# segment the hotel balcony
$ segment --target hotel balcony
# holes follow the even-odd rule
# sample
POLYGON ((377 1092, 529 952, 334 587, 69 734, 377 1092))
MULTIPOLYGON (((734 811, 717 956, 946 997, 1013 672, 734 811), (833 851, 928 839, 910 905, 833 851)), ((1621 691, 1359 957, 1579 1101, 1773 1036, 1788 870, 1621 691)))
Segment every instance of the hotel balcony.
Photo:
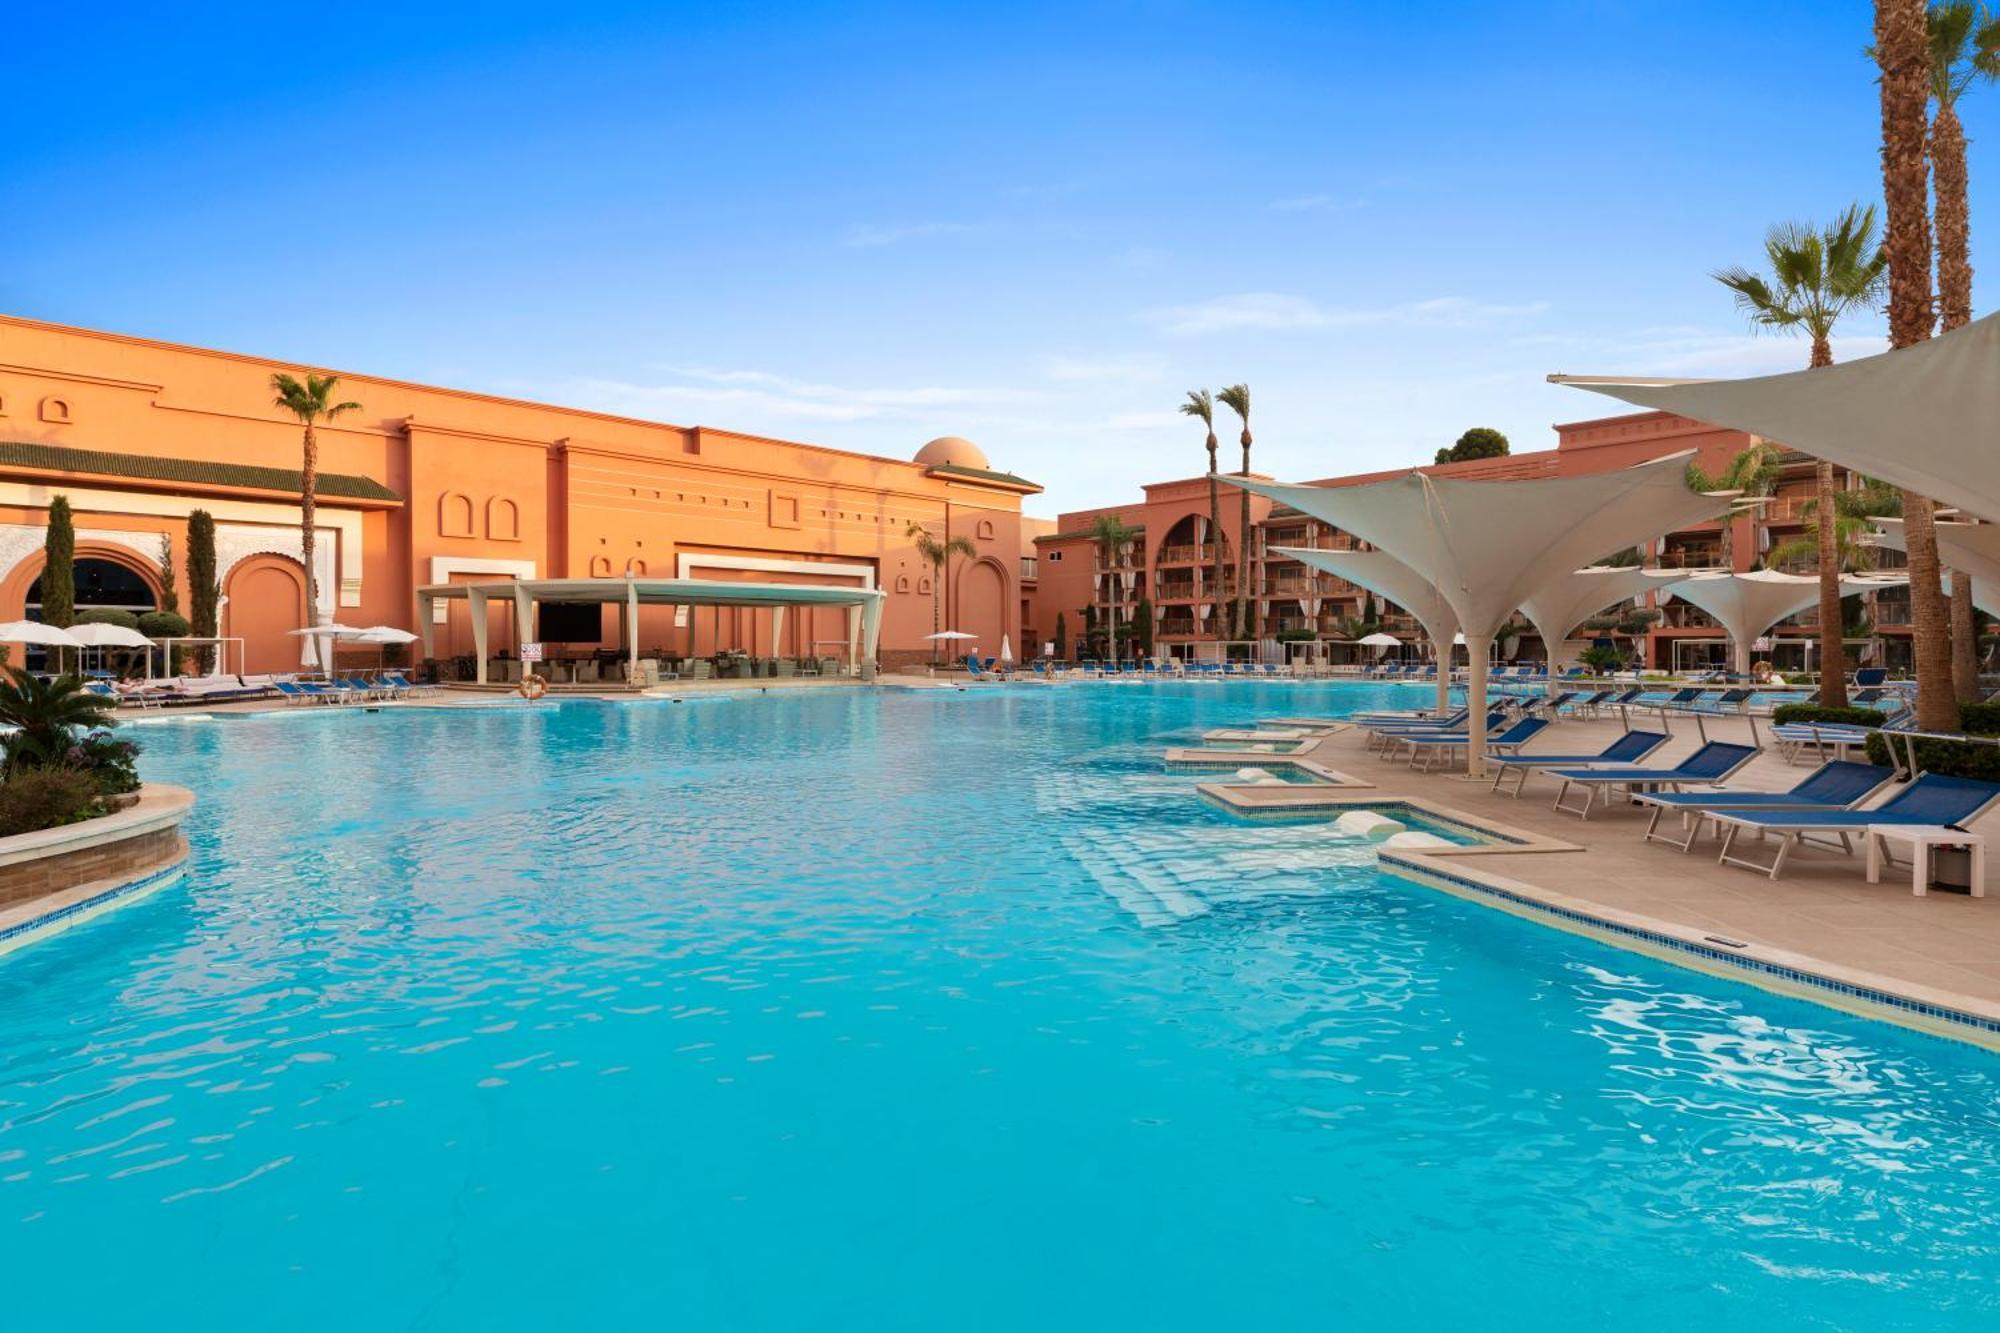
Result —
POLYGON ((1020 561, 1020 578, 1024 583, 1038 581, 1038 561, 1036 557, 1028 556, 1021 556, 1020 561))

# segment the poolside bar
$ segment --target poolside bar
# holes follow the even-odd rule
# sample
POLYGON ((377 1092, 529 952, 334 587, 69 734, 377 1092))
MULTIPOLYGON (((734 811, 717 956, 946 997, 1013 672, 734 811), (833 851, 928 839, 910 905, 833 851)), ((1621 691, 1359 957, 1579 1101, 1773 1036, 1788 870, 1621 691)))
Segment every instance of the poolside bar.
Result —
POLYGON ((702 607, 767 609, 771 612, 774 644, 781 637, 787 608, 844 608, 847 615, 847 641, 851 659, 863 681, 875 679, 885 592, 875 588, 764 582, 600 577, 596 578, 524 579, 420 585, 415 591, 423 657, 434 658, 434 608, 453 599, 469 603, 478 684, 489 684, 490 613, 495 599, 512 604, 516 631, 525 642, 535 623, 534 608, 538 602, 593 602, 621 607, 628 670, 636 676, 640 657, 638 609, 643 605, 666 605, 690 608, 702 607))

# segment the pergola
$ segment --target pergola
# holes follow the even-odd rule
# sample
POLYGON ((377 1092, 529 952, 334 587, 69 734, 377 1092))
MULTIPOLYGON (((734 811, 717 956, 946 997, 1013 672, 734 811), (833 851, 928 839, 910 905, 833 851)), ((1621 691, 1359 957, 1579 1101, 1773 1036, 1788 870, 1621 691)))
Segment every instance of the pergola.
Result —
POLYGON ((773 642, 782 634, 785 611, 790 608, 845 608, 847 615, 849 652, 865 680, 874 680, 884 594, 880 589, 849 586, 643 578, 508 579, 503 581, 420 585, 416 592, 423 656, 434 657, 434 606, 457 599, 468 602, 477 664, 475 681, 487 684, 491 607, 495 599, 512 605, 515 625, 523 632, 535 623, 533 609, 538 602, 595 603, 623 607, 622 631, 629 666, 635 671, 639 659, 638 610, 644 605, 739 607, 764 608, 773 612, 773 642))

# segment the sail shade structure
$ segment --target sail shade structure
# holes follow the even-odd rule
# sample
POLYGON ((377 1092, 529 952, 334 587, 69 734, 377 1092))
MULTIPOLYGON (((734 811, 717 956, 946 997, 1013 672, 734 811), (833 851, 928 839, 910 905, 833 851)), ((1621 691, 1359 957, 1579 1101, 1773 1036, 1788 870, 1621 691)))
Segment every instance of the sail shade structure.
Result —
MULTIPOLYGON (((1732 644, 1732 668, 1739 673, 1748 672, 1751 642, 1782 620, 1816 604, 1820 582, 1816 575, 1792 575, 1768 569, 1743 573, 1698 573, 1671 587, 1672 594, 1704 610, 1720 621, 1732 644)), ((1844 575, 1840 584, 1843 597, 1907 581, 1904 577, 1876 576, 1864 579, 1844 575)))
POLYGON ((1520 609, 1536 627, 1547 652, 1551 691, 1558 666, 1557 657, 1570 633, 1581 621, 1629 598, 1656 588, 1671 586, 1689 577, 1689 572, 1627 567, 1593 566, 1558 575, 1521 604, 1520 609))
MULTIPOLYGON (((1418 620, 1431 644, 1439 664, 1437 705, 1441 711, 1448 701, 1450 649, 1459 630, 1456 615, 1434 585, 1387 552, 1334 551, 1278 547, 1272 553, 1295 558, 1316 569, 1341 577, 1402 607, 1418 620)), ((1374 643, 1391 636, 1369 636, 1359 642, 1374 643)))
POLYGON ((1620 550, 1715 517, 1729 497, 1692 491, 1686 480, 1687 451, 1616 471, 1507 481, 1463 480, 1412 472, 1383 481, 1346 486, 1289 485, 1230 475, 1220 479, 1284 503, 1379 547, 1429 582, 1452 608, 1467 639, 1471 665, 1468 687, 1472 718, 1468 759, 1473 776, 1484 772, 1486 664, 1494 631, 1526 600, 1553 579, 1620 550))
POLYGON ((1668 383, 1600 377, 1550 376, 1552 380, 1631 403, 1758 435, 1891 483, 1988 520, 2000 521, 2000 315, 1990 315, 1916 345, 1823 368, 1746 379, 1668 383))
MULTIPOLYGON (((2000 525, 1938 522, 1936 528, 1938 549, 1942 563, 1949 569, 1967 574, 1973 579, 1973 601, 1978 608, 1994 615, 2000 615, 2000 525)), ((1906 549, 1902 520, 1898 518, 1873 518, 1881 544, 1900 551, 1906 549)))

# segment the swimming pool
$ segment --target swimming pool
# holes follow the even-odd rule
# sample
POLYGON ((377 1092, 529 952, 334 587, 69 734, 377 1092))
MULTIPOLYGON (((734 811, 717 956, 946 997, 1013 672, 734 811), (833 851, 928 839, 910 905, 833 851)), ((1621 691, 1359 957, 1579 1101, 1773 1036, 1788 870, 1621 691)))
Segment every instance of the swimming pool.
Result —
POLYGON ((317 713, 148 729, 145 772, 201 790, 188 882, 0 961, 0 1242, 10 1328, 73 1326, 842 1329, 1536 1327, 1985 1328, 2000 1314, 2000 1061, 1979 1051, 1687 972, 1377 874, 1371 849, 1317 826, 1244 824, 1196 799, 1197 775, 1162 771, 1163 734, 1407 699, 1392 686, 1216 684, 797 693, 728 702, 317 713))

